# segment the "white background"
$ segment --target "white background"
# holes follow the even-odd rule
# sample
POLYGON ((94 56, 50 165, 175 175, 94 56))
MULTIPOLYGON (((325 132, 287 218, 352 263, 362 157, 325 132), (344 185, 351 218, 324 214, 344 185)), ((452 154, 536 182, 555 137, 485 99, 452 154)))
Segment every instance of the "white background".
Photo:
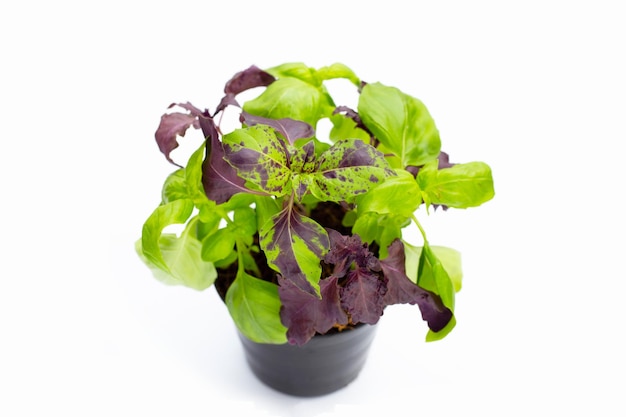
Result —
MULTIPOLYGON (((0 8, 0 71, 2 268, 0 294, 0 416, 201 416, 246 413, 257 416, 395 415, 591 415, 625 415, 624 302, 623 142, 626 138, 625 13, 619 1, 383 1, 237 1, 61 2, 5 2, 0 8), (250 65, 266 67, 297 60, 316 68, 342 61, 364 80, 395 86, 425 101, 437 123, 444 146, 454 162, 486 161, 493 169, 497 197, 480 208, 422 216, 431 244, 451 246, 463 252, 464 288, 457 296, 457 327, 445 340, 425 344, 426 328, 416 307, 393 306, 383 316, 365 369, 354 383, 335 394, 315 399, 290 398, 264 387, 247 370, 232 322, 212 288, 204 292, 160 285, 132 250, 144 220, 158 203, 161 183, 172 168, 159 153, 153 137, 161 115, 172 101, 214 109, 227 78, 250 65)), ((180 142, 196 146, 198 138, 191 135, 180 142)))

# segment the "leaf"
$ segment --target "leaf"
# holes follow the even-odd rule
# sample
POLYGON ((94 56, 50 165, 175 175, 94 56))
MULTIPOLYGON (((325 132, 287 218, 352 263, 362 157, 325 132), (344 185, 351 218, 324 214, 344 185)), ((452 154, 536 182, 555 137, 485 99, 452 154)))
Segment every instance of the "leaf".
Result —
POLYGON ((279 272, 286 279, 292 281, 295 286, 304 291, 319 297, 319 282, 321 274, 321 268, 320 261, 329 248, 329 240, 326 231, 317 223, 311 219, 302 215, 293 209, 293 204, 290 204, 264 224, 260 231, 260 245, 266 256, 270 267, 279 272))
POLYGON ((240 268, 236 278, 229 288, 226 295, 225 300, 228 310, 235 324, 241 333, 254 342, 261 343, 281 344, 286 342, 286 329, 280 320, 280 300, 278 294, 278 288, 275 284, 253 277, 240 268))
POLYGON ((365 268, 358 267, 348 272, 346 282, 340 290, 341 304, 343 309, 349 313, 353 323, 362 323, 373 324, 377 323, 383 313, 384 305, 384 296, 387 290, 384 280, 377 274, 365 268))
POLYGON ((358 112, 364 124, 380 141, 383 145, 394 153, 400 158, 402 167, 412 166, 420 166, 437 157, 440 151, 441 143, 438 131, 433 120, 424 104, 419 100, 408 95, 393 87, 385 86, 379 83, 371 83, 364 86, 359 97, 358 112))
POLYGON ((300 62, 292 62, 283 64, 266 70, 277 77, 290 77, 297 78, 315 86, 320 86, 324 80, 339 78, 343 78, 347 79, 355 85, 360 87, 360 81, 353 71, 345 65, 340 63, 336 63, 321 68, 317 70, 313 68, 309 67, 305 64, 300 62))
POLYGON ((224 92, 227 94, 237 95, 249 89, 263 86, 267 86, 274 82, 275 78, 267 72, 262 70, 256 66, 253 65, 245 70, 237 73, 225 84, 224 92))
POLYGON ((432 250, 430 246, 425 241, 421 254, 418 269, 418 276, 417 285, 418 285, 438 295, 445 306, 454 312, 455 302, 455 292, 453 283, 443 265, 439 259, 432 250))
MULTIPOLYGON (((448 247, 431 245, 430 248, 436 256, 441 262, 449 277, 452 282, 455 292, 459 292, 462 287, 462 282, 463 274, 462 270, 461 253, 454 249, 448 247)), ((422 248, 411 245, 406 242, 402 242, 404 243, 406 258, 406 266, 407 274, 413 283, 417 281, 418 266, 421 258, 422 248)), ((422 283, 426 283, 427 277, 423 276, 422 283)), ((426 284, 433 288, 435 284, 426 284)))
POLYGON ((398 216, 394 214, 381 214, 374 212, 368 212, 358 215, 352 229, 353 233, 357 234, 366 242, 370 243, 377 242, 380 248, 380 257, 383 258, 387 256, 387 247, 396 239, 402 237, 402 228, 407 226, 410 222, 403 216, 398 216))
MULTIPOLYGON (((154 229, 149 232, 145 229, 141 239, 136 242, 136 250, 140 257, 151 270, 155 278, 168 285, 183 285, 198 290, 203 290, 212 285, 218 275, 213 263, 202 260, 200 254, 202 245, 195 235, 196 221, 192 220, 187 224, 180 237, 173 234, 161 234, 159 225, 151 223, 154 218, 150 218, 147 224, 149 229, 154 229)), ((180 205, 187 200, 178 200, 170 205, 180 205)), ((183 218, 186 212, 182 211, 183 218)))
POLYGON ((494 197, 494 191, 492 173, 490 167, 482 162, 473 162, 461 164, 456 164, 448 168, 438 169, 439 161, 432 161, 420 169, 417 176, 417 182, 427 205, 438 204, 456 208, 463 208, 476 207, 488 201, 494 197))
POLYGON ((179 146, 177 139, 178 136, 184 137, 189 127, 199 128, 198 115, 202 112, 189 103, 183 104, 171 104, 168 108, 178 105, 189 110, 188 114, 178 112, 162 114, 158 128, 155 133, 155 138, 159 148, 169 162, 180 167, 182 166, 174 162, 170 157, 170 153, 179 146))
POLYGON ((427 332, 426 338, 426 342, 430 342, 437 341, 442 339, 446 336, 453 330, 456 325, 456 319, 453 315, 448 324, 444 328, 437 332, 433 331, 432 329, 427 332))
POLYGON ((397 239, 392 243, 388 249, 389 254, 385 259, 381 260, 382 269, 387 280, 387 291, 384 301, 385 305, 402 304, 417 304, 420 309, 423 319, 427 322, 430 329, 436 332, 444 329, 453 317, 452 311, 443 305, 440 297, 422 288, 411 281, 405 272, 405 253, 403 244, 401 240, 397 239))
POLYGON ((410 218, 422 202, 420 190, 412 175, 404 169, 396 171, 396 176, 390 177, 367 193, 357 198, 358 213, 363 213, 374 212, 380 214, 392 214, 406 218, 410 218))
POLYGON ((225 109, 229 105, 233 105, 239 107, 239 105, 235 98, 239 94, 247 90, 257 87, 264 87, 274 82, 275 78, 270 74, 253 65, 243 71, 236 73, 226 84, 224 89, 225 95, 215 110, 214 115, 225 109))
POLYGON ((343 235, 337 231, 329 228, 327 230, 330 241, 330 249, 324 258, 324 262, 334 266, 333 275, 343 278, 349 271, 355 267, 367 269, 376 272, 381 271, 379 260, 370 250, 369 246, 363 242, 358 234, 354 234, 349 236, 343 235))
POLYGON ((360 194, 364 194, 390 176, 395 175, 393 171, 389 169, 383 154, 378 151, 373 147, 357 139, 345 139, 335 143, 318 158, 317 164, 314 172, 301 174, 297 180, 305 184, 311 193, 317 198, 323 201, 352 202, 360 194))
POLYGON ((271 84, 256 98, 246 102, 243 106, 243 110, 247 113, 272 119, 281 119, 286 118, 303 121, 314 127, 319 119, 330 116, 334 108, 332 101, 322 89, 296 78, 286 77, 288 78, 280 78, 271 84))
POLYGON ((278 137, 273 129, 264 124, 235 130, 224 137, 223 141, 226 161, 237 170, 238 175, 255 186, 261 191, 277 196, 283 196, 290 192, 291 171, 289 166, 287 149, 285 143, 278 137))
POLYGON ((224 160, 224 151, 214 120, 205 113, 203 116, 199 118, 201 128, 206 139, 206 156, 202 168, 203 169, 202 180, 203 187, 208 198, 219 204, 225 203, 234 195, 241 192, 253 192, 245 186, 245 180, 237 175, 237 171, 229 163, 224 160))
MULTIPOLYGON (((370 134, 364 130, 356 121, 340 114, 334 114, 329 118, 333 126, 329 134, 330 141, 336 142, 343 139, 353 138, 360 139, 367 143, 370 141, 370 134)), ((336 113, 342 108, 337 108, 334 113, 336 113)), ((354 113, 355 117, 358 117, 355 111, 354 113)), ((360 119, 358 119, 359 123, 360 119)))
POLYGON ((315 135, 315 131, 311 125, 301 121, 288 118, 284 118, 276 120, 249 114, 245 112, 241 112, 240 121, 248 126, 252 126, 260 124, 266 125, 272 127, 279 133, 292 145, 299 139, 310 138, 315 135))
POLYGON ((189 191, 188 191, 184 168, 180 168, 168 175, 163 185, 161 195, 161 203, 166 204, 173 201, 181 199, 190 199, 189 191))
POLYGON ((290 281, 283 277, 279 277, 279 293, 282 305, 281 312, 282 323, 288 328, 287 335, 289 343, 301 346, 307 342, 317 333, 323 334, 336 325, 347 325, 348 317, 341 307, 339 297, 339 289, 335 275, 320 281, 320 289, 321 299, 301 290, 290 281))
POLYGON ((317 71, 314 69, 301 62, 289 62, 291 63, 286 63, 267 69, 266 71, 278 78, 282 78, 289 77, 298 79, 316 87, 320 87, 323 80, 318 75, 317 71))
POLYGON ((205 149, 205 145, 203 143, 190 157, 185 168, 178 169, 167 177, 162 189, 162 203, 164 204, 179 199, 191 199, 201 212, 201 216, 203 221, 207 220, 204 215, 215 208, 215 202, 208 199, 204 191, 202 183, 202 167, 205 149))
POLYGON ((159 244, 160 237, 162 232, 165 227, 173 224, 184 224, 190 217, 194 207, 192 199, 179 199, 157 207, 144 223, 142 230, 142 253, 153 265, 169 273, 169 267, 163 258, 159 244))
POLYGON ((218 230, 214 233, 206 237, 202 242, 202 246, 201 255, 203 260, 214 263, 223 260, 232 254, 235 249, 235 243, 236 239, 231 229, 225 228, 218 230))
POLYGON ((351 69, 345 65, 340 63, 334 63, 329 66, 326 66, 318 69, 317 72, 318 77, 324 80, 334 79, 339 78, 344 78, 348 80, 353 84, 358 87, 360 87, 361 81, 351 69))

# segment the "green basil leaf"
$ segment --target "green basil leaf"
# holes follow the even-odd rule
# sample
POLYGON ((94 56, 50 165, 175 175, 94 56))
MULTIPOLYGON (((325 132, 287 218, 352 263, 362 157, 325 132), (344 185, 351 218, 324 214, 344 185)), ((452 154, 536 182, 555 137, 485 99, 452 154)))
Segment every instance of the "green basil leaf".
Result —
POLYGON ((255 210, 250 207, 242 207, 234 210, 233 221, 236 228, 235 233, 238 237, 246 238, 249 237, 251 238, 257 231, 257 221, 256 214, 255 210))
POLYGON ((381 214, 373 212, 359 213, 352 229, 353 233, 359 235, 363 241, 370 244, 376 240, 380 249, 379 255, 380 259, 384 259, 388 253, 388 248, 395 239, 402 237, 402 228, 406 227, 410 222, 405 217, 392 214, 381 214))
POLYGON ((281 302, 279 298, 277 285, 254 277, 248 274, 241 267, 236 278, 228 290, 225 300, 228 310, 235 324, 241 333, 251 340, 260 343, 282 344, 287 342, 286 329, 281 322, 280 315, 281 302))
POLYGON ((300 79, 288 77, 289 78, 280 78, 271 84, 256 98, 246 102, 243 106, 244 111, 253 115, 275 119, 289 118, 305 122, 315 127, 319 119, 330 116, 335 108, 333 101, 323 89, 300 79))
POLYGON ((453 312, 455 304, 455 291, 453 283, 442 263, 433 251, 426 241, 421 253, 418 271, 418 276, 417 285, 440 296, 443 304, 453 312))
POLYGON ((335 79, 339 78, 343 78, 349 80, 353 84, 358 87, 360 87, 361 81, 351 69, 345 65, 340 63, 335 63, 328 66, 322 67, 317 70, 317 75, 319 79, 326 80, 335 79))
MULTIPOLYGON (((463 274, 462 270, 461 253, 454 249, 447 247, 434 245, 429 247, 432 251, 441 262, 453 285, 455 292, 459 292, 462 287, 462 282, 463 274)), ((405 249, 406 275, 415 283, 417 283, 417 275, 422 251, 422 247, 412 245, 405 241, 403 241, 405 249)), ((427 279, 424 275, 421 279, 425 282, 427 279)))
POLYGON ((365 194, 357 198, 358 213, 375 212, 381 214, 393 214, 405 217, 410 218, 420 205, 422 201, 420 190, 413 176, 407 170, 396 170, 396 176, 390 177, 365 194))
POLYGON ((318 72, 314 69, 301 62, 290 62, 292 63, 287 63, 264 70, 278 79, 288 77, 295 78, 317 87, 321 86, 323 81, 318 74, 318 72))
POLYGON ((455 208, 463 208, 476 207, 488 201, 494 197, 494 189, 491 168, 483 162, 473 162, 454 165, 448 168, 438 169, 436 161, 432 161, 421 168, 417 176, 417 182, 427 205, 434 204, 444 205, 455 208))
POLYGON ((168 175, 163 185, 161 193, 162 203, 160 204, 166 204, 173 201, 181 199, 189 199, 190 197, 187 187, 187 184, 185 176, 185 169, 181 168, 168 175))
MULTIPOLYGON (((180 237, 173 234, 157 232, 158 227, 147 234, 145 228, 142 238, 136 242, 135 248, 139 256, 151 270, 155 278, 168 285, 183 285, 198 290, 203 290, 211 286, 217 277, 217 273, 213 263, 204 261, 201 257, 202 245, 195 235, 197 216, 187 224, 180 237), (158 236, 156 247, 153 239, 158 236)), ((172 204, 188 200, 178 200, 172 204)), ((150 228, 150 220, 148 223, 150 228)))
POLYGON ((402 92, 396 88, 385 86, 379 83, 371 83, 364 86, 359 97, 358 112, 364 124, 380 141, 387 148, 400 158, 402 167, 411 166, 420 166, 431 160, 435 159, 439 155, 441 144, 438 130, 426 107, 421 101, 402 92))
POLYGON ((234 234, 227 228, 220 229, 211 235, 207 236, 202 242, 202 248, 201 255, 203 260, 214 263, 225 259, 235 251, 235 245, 236 239, 234 234))
POLYGON ((358 127, 355 121, 340 114, 337 114, 330 117, 332 127, 329 133, 329 137, 332 142, 336 142, 343 139, 353 138, 360 139, 366 143, 369 143, 370 139, 370 135, 364 130, 358 127))
POLYGON ((179 199, 157 207, 144 223, 142 230, 141 244, 144 257, 150 261, 150 263, 165 271, 169 271, 169 267, 163 258, 159 242, 163 229, 167 226, 175 224, 184 224, 190 217, 194 207, 192 199, 179 199))

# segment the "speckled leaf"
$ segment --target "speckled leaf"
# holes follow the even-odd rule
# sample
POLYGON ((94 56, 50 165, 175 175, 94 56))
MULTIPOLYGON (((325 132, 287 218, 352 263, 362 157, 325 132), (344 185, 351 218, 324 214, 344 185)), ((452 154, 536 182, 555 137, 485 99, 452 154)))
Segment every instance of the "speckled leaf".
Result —
POLYGON ((264 224, 260 231, 260 245, 266 256, 269 265, 286 279, 302 290, 320 297, 319 282, 321 274, 320 260, 329 249, 329 241, 327 233, 322 226, 311 219, 300 214, 289 205, 264 224))
POLYGON ((311 178, 303 181, 309 185, 309 190, 314 196, 323 201, 343 201, 352 202, 357 195, 365 193, 375 186, 383 182, 385 178, 396 174, 388 166, 383 154, 371 146, 358 139, 344 139, 336 143, 319 156, 315 172, 302 175, 311 178))
POLYGON ((260 190, 276 196, 286 195, 290 190, 291 171, 288 164, 288 157, 286 145, 276 134, 272 128, 264 125, 259 125, 236 130, 229 134, 224 136, 223 141, 226 161, 237 170, 238 175, 260 190))

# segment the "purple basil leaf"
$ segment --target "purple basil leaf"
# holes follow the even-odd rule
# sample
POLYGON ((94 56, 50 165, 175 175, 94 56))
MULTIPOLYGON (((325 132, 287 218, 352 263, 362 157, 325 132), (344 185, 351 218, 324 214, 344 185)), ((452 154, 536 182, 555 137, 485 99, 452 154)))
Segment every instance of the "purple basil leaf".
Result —
POLYGON ((170 157, 170 153, 179 146, 177 139, 178 136, 184 137, 189 127, 199 128, 198 116, 201 114, 201 111, 189 103, 183 103, 179 104, 173 103, 167 109, 177 106, 181 107, 189 111, 189 114, 177 112, 162 115, 159 125, 155 134, 155 138, 159 148, 169 162, 182 168, 182 166, 174 162, 170 157))
POLYGON ((225 94, 232 94, 236 95, 242 92, 255 87, 267 86, 275 81, 275 77, 268 73, 253 65, 245 70, 237 73, 226 83, 224 90, 225 94))
POLYGON ((442 330, 452 318, 453 314, 441 301, 440 297, 435 294, 425 290, 414 283, 408 278, 405 272, 405 257, 404 246, 400 240, 396 239, 388 248, 388 256, 380 262, 385 276, 387 279, 387 292, 384 299, 384 305, 401 304, 416 304, 419 306, 423 319, 427 322, 430 329, 435 332, 442 330))
POLYGON ((344 113, 345 117, 346 117, 352 120, 356 123, 356 127, 360 128, 365 131, 371 136, 373 136, 369 130, 363 123, 358 113, 354 110, 346 106, 339 106, 333 111, 333 115, 338 114, 344 113))
POLYGON ((238 107, 240 107, 240 106, 235 97, 235 95, 229 94, 227 94, 222 98, 213 115, 214 117, 220 112, 230 105, 238 107))
POLYGON ((441 169, 449 168, 455 165, 454 163, 450 163, 449 160, 449 155, 444 152, 442 150, 438 156, 438 167, 441 171, 441 169))
POLYGON ((257 87, 269 86, 275 79, 272 75, 262 70, 255 66, 250 66, 249 68, 234 75, 226 84, 224 89, 225 95, 222 99, 215 112, 214 115, 218 113, 229 105, 240 107, 235 98, 235 96, 246 90, 257 87))
POLYGON ((219 135, 214 120, 206 113, 199 117, 199 123, 206 138, 206 157, 203 163, 203 172, 202 181, 205 192, 208 198, 219 204, 226 202, 235 194, 241 192, 252 192, 245 187, 245 180, 239 177, 236 170, 223 159, 224 155, 223 145, 219 139, 219 135))
POLYGON ((354 324, 359 323, 376 324, 383 314, 384 304, 384 296, 387 290, 385 281, 376 273, 365 268, 356 268, 348 273, 346 282, 340 290, 341 304, 342 308, 350 314, 351 319, 354 324))
MULTIPOLYGON (((439 170, 452 167, 452 166, 457 165, 454 163, 450 163, 449 160, 449 156, 446 152, 441 151, 438 156, 438 168, 439 170)), ((415 178, 417 175, 421 167, 411 166, 406 167, 407 172, 408 170, 415 178)))
POLYGON ((324 334, 336 324, 345 326, 348 322, 348 316, 341 308, 339 300, 339 288, 337 284, 337 277, 332 276, 321 281, 320 285, 321 299, 301 290, 291 281, 286 279, 279 275, 279 295, 281 299, 282 306, 280 314, 282 323, 288 328, 287 335, 289 343, 301 346, 307 342, 316 332, 324 334))
POLYGON ((377 272, 381 271, 381 267, 379 261, 370 251, 367 244, 363 242, 359 235, 345 236, 333 229, 326 229, 330 240, 330 249, 324 259, 325 262, 334 265, 334 269, 333 274, 339 277, 344 277, 355 263, 357 267, 377 272))
POLYGON ((259 116, 255 116, 245 112, 242 112, 240 118, 241 122, 249 126, 253 126, 259 124, 267 125, 273 128, 283 136, 292 146, 296 140, 303 138, 309 138, 314 136, 315 132, 312 126, 305 122, 288 118, 276 119, 272 119, 259 116))

